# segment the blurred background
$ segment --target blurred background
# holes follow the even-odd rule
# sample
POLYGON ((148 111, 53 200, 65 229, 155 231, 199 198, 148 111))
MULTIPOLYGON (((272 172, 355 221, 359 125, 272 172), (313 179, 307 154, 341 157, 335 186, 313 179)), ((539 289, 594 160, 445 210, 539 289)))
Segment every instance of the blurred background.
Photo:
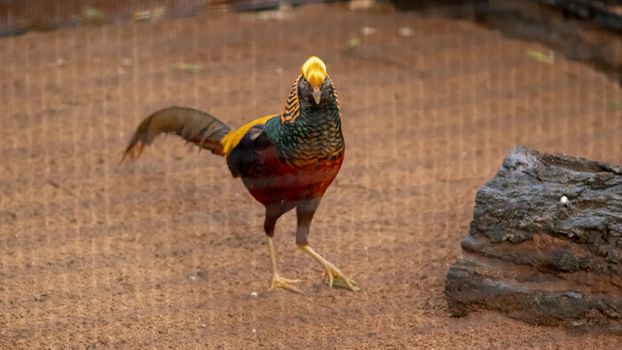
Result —
POLYGON ((504 156, 516 145, 622 164, 622 1, 541 0, 506 1, 395 1, 144 0, 140 1, 92 0, 0 0, 0 348, 215 348, 347 348, 367 349, 440 348, 616 348, 620 338, 603 335, 571 336, 562 329, 531 326, 493 313, 479 313, 460 318, 449 317, 443 292, 446 269, 460 255, 460 243, 469 228, 475 193, 497 170, 504 156), (135 125, 152 112, 172 104, 203 109, 236 127, 258 116, 282 112, 288 91, 306 57, 321 56, 339 92, 347 151, 344 166, 315 216, 310 242, 363 286, 359 294, 325 287, 317 264, 298 252, 294 243, 295 216, 288 214, 278 224, 275 239, 284 275, 304 279, 305 297, 282 291, 268 292, 269 262, 262 229, 264 209, 232 178, 222 159, 193 149, 174 137, 159 138, 136 163, 118 163, 135 125))

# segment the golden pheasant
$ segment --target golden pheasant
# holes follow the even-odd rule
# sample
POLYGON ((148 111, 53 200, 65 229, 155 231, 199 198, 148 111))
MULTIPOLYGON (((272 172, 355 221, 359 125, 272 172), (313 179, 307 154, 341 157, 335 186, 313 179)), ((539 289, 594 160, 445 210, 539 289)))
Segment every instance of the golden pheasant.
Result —
POLYGON ((325 278, 330 287, 336 286, 355 291, 359 289, 358 284, 343 273, 333 264, 312 249, 308 242, 311 221, 326 190, 336 176, 343 162, 345 146, 342 133, 338 98, 323 61, 313 55, 303 65, 292 87, 282 114, 266 116, 252 121, 237 129, 233 129, 210 114, 189 108, 173 107, 161 110, 146 118, 138 127, 125 151, 123 158, 129 156, 135 160, 141 153, 144 146, 149 145, 159 133, 174 133, 202 148, 209 149, 212 153, 224 156, 233 177, 240 177, 252 196, 266 208, 264 227, 267 238, 271 264, 271 278, 270 289, 281 288, 296 292, 301 292, 294 284, 301 281, 283 278, 278 271, 276 254, 272 238, 278 218, 290 210, 296 208, 297 220, 296 245, 322 265, 325 278))

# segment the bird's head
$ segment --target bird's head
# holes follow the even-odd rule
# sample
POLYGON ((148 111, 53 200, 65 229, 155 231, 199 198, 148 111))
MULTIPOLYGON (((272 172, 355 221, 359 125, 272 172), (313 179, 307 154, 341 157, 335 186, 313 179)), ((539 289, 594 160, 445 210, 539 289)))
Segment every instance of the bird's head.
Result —
POLYGON ((311 95, 315 103, 318 104, 321 102, 323 84, 328 80, 329 80, 324 62, 319 58, 315 56, 310 56, 302 66, 300 74, 301 76, 299 84, 299 91, 302 96, 311 95))
POLYGON ((336 92, 333 84, 327 73, 326 66, 322 60, 316 56, 312 56, 305 61, 300 70, 300 73, 291 89, 284 112, 281 119, 285 122, 291 122, 299 116, 301 110, 315 109, 318 108, 333 107, 339 109, 339 104, 336 92))

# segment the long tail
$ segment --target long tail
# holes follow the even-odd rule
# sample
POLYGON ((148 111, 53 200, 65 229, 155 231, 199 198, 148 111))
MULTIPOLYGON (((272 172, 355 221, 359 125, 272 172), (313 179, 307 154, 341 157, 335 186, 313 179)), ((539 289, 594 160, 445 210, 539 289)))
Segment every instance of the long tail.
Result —
POLYGON ((223 147, 220 141, 231 129, 230 127, 210 114, 194 109, 182 107, 171 107, 156 112, 143 120, 137 128, 124 152, 121 162, 128 156, 133 160, 137 159, 140 155, 144 147, 149 145, 160 133, 173 133, 198 146, 210 150, 213 154, 224 155, 223 147))

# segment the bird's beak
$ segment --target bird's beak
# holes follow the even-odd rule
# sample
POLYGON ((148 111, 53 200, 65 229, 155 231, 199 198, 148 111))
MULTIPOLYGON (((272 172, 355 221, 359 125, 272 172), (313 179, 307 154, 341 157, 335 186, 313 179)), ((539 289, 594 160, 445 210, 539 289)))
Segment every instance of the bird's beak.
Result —
POLYGON ((315 103, 319 105, 321 98, 321 92, 319 87, 315 87, 317 88, 313 88, 313 93, 312 93, 315 103))

